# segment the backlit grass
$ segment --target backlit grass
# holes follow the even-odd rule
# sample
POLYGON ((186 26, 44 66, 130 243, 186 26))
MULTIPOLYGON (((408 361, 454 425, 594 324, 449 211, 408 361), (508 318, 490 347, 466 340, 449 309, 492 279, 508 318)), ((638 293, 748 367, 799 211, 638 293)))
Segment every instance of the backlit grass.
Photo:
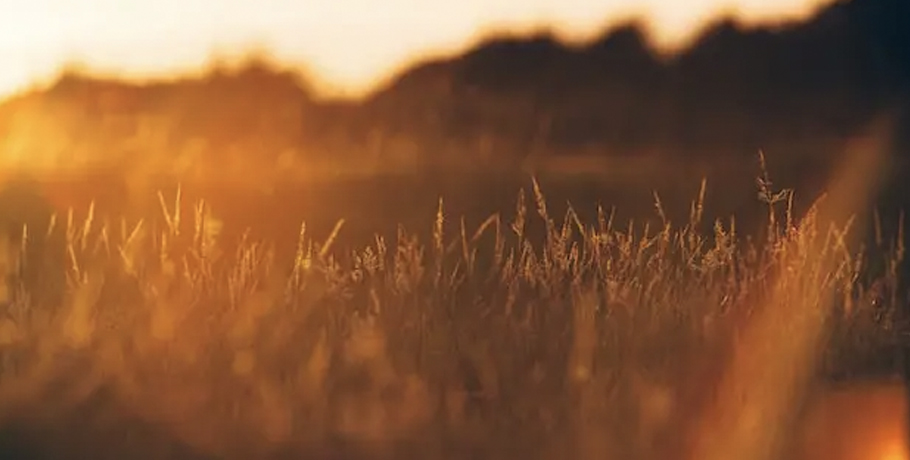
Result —
MULTIPOLYGON (((21 279, 11 287, 10 301, 0 320, 0 416, 6 421, 37 412, 62 413, 103 390, 109 399, 106 411, 125 411, 164 425, 169 433, 204 452, 231 458, 255 458, 286 451, 320 456, 344 450, 369 458, 685 458, 711 412, 713 396, 729 361, 744 358, 737 347, 747 326, 772 297, 823 318, 825 345, 817 357, 819 377, 894 370, 890 360, 868 370, 862 364, 896 346, 903 319, 896 313, 908 301, 900 277, 904 255, 902 225, 896 235, 877 235, 872 246, 857 247, 846 237, 862 223, 838 229, 820 223, 816 207, 803 216, 792 215, 792 192, 775 190, 763 179, 759 206, 767 206, 767 225, 760 235, 741 235, 733 218, 710 221, 703 214, 704 184, 686 223, 670 223, 657 194, 654 205, 662 224, 656 227, 615 221, 609 208, 598 208, 597 219, 583 222, 571 208, 565 216, 551 216, 544 193, 537 185, 519 194, 515 210, 491 216, 478 228, 467 228, 459 216, 447 215, 444 201, 425 229, 401 229, 393 241, 378 237, 369 247, 340 247, 337 236, 346 230, 342 220, 329 235, 311 235, 302 223, 296 254, 277 254, 269 241, 224 239, 217 213, 204 202, 182 203, 179 189, 159 194, 161 213, 139 221, 100 221, 91 210, 78 222, 71 211, 52 220, 53 227, 4 246, 9 255, 35 238, 58 238, 60 245, 47 245, 50 256, 66 274, 65 302, 56 306, 32 305, 32 293, 52 287, 21 279), (454 234, 443 231, 453 219, 461 223, 454 234), (541 235, 527 231, 532 224, 545 227, 541 235)), ((796 335, 785 322, 768 342, 785 343, 796 335)), ((145 447, 131 458, 156 455, 145 447)))

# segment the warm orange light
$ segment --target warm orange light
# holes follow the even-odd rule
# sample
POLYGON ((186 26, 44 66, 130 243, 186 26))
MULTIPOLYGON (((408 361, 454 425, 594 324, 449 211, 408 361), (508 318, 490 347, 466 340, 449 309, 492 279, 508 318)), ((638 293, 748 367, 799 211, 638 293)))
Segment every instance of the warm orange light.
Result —
POLYGON ((746 23, 804 17, 829 0, 533 0, 336 0, 332 2, 312 0, 138 0, 126 2, 111 0, 5 0, 0 22, 0 93, 8 93, 40 78, 48 78, 69 60, 79 60, 94 70, 140 78, 193 70, 208 62, 211 55, 251 45, 264 45, 282 61, 306 64, 327 90, 360 94, 376 85, 379 80, 421 56, 459 51, 492 30, 525 31, 549 27, 567 39, 586 39, 600 32, 605 25, 635 17, 646 17, 655 45, 670 48, 684 44, 706 21, 725 13, 732 13, 746 23))
POLYGON ((901 447, 894 446, 891 447, 884 453, 878 457, 877 456, 878 460, 906 460, 910 459, 907 454, 906 450, 901 447))

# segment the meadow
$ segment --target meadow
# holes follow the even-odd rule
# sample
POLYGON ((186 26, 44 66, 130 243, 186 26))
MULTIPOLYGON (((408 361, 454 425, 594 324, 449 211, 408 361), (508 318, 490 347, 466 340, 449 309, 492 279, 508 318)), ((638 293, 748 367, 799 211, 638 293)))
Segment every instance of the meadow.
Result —
POLYGON ((764 416, 770 431, 747 439, 733 430, 755 405, 776 407, 768 397, 792 410, 814 386, 837 380, 892 375, 899 370, 900 333, 907 328, 903 227, 896 215, 870 215, 845 227, 829 227, 813 195, 800 202, 791 191, 774 187, 765 170, 756 168, 758 199, 752 187, 748 214, 729 204, 743 201, 698 179, 664 191, 646 186, 638 191, 576 181, 569 187, 545 178, 419 179, 438 188, 422 195, 396 177, 353 185, 271 190, 266 198, 254 199, 249 191, 162 184, 139 204, 126 204, 115 183, 89 180, 51 192, 74 202, 78 185, 85 200, 3 245, 7 261, 44 239, 42 276, 29 276, 29 266, 9 268, 12 282, 0 321, 0 450, 9 458, 163 458, 678 459, 711 458, 710 438, 730 438, 777 451, 770 458, 799 458, 799 409, 764 416), (762 396, 753 401, 730 400, 723 383, 742 378, 762 396), (805 389, 774 384, 789 375, 801 374, 805 389), (63 300, 43 303, 41 294, 58 291, 63 300), (869 228, 871 238, 850 237, 869 228))

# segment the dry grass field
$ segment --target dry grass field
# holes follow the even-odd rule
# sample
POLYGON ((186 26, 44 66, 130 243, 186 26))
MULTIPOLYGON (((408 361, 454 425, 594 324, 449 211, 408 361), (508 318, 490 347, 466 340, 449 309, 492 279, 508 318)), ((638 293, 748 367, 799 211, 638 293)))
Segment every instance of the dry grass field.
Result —
MULTIPOLYGON (((244 58, 239 42, 227 39, 196 73, 160 72, 146 81, 124 68, 94 69, 104 27, 124 22, 140 9, 98 5, 74 16, 50 12, 58 29, 13 19, 8 46, 0 76, 41 65, 40 50, 63 46, 57 58, 85 56, 45 82, 0 97, 0 460, 910 460, 910 286, 905 209, 910 203, 910 0, 841 0, 828 2, 804 20, 751 25, 718 15, 675 53, 658 52, 649 40, 651 27, 633 17, 583 42, 569 43, 547 30, 476 35, 477 43, 450 54, 422 54, 359 97, 322 93, 316 57, 290 61, 270 45, 269 20, 290 26, 311 13, 272 6, 243 8, 264 41, 244 58), (86 40, 76 39, 76 22, 88 26, 86 40)), ((317 46, 353 45, 347 64, 387 60, 360 42, 431 30, 414 1, 406 22, 391 24, 391 6, 339 8, 358 16, 353 22, 318 21, 342 38, 293 32, 290 41, 317 46)), ((189 53, 191 41, 235 21, 209 6, 169 13, 180 22, 138 18, 156 27, 155 37, 115 37, 124 60, 143 62, 160 38, 163 53, 189 53), (205 27, 177 33, 197 15, 205 27)), ((678 10, 654 3, 628 12, 656 15, 678 10)), ((430 52, 429 36, 409 41, 430 52)))
POLYGON ((239 188, 150 183, 147 197, 129 196, 128 188, 111 176, 45 180, 33 192, 43 192, 59 212, 22 233, 20 222, 37 209, 21 209, 2 248, 8 291, 0 320, 0 449, 7 458, 682 459, 710 458, 903 458, 904 401, 899 385, 864 392, 865 386, 831 387, 835 381, 870 381, 867 388, 876 389, 899 371, 901 332, 906 328, 903 226, 882 224, 893 216, 860 216, 871 223, 832 218, 830 197, 796 212, 792 193, 775 188, 759 168, 759 199, 751 198, 755 211, 713 219, 711 183, 689 183, 689 203, 680 194, 611 190, 603 184, 558 186, 556 181, 409 179, 425 182, 405 187, 403 178, 295 188, 278 185, 261 195, 239 188), (848 419, 880 435, 862 437, 861 456, 830 457, 831 440, 859 432, 831 422, 848 419), (37 300, 59 292, 62 300, 53 304, 37 300))

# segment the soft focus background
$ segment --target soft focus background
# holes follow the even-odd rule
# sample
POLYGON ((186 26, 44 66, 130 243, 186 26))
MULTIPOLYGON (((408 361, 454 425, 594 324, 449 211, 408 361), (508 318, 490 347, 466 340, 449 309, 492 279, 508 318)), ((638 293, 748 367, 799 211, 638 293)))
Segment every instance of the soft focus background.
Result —
POLYGON ((813 2, 464 3, 164 2, 141 4, 7 0, 0 15, 0 90, 9 94, 0 104, 0 312, 0 456, 7 458, 351 458, 907 459, 907 402, 901 377, 909 323, 904 229, 910 140, 910 3, 900 0, 813 2))
POLYGON ((510 31, 527 32, 539 28, 551 28, 567 39, 589 39, 601 34, 605 27, 633 17, 646 18, 654 43, 665 49, 677 49, 687 44, 706 22, 726 13, 750 23, 806 18, 825 2, 817 0, 702 0, 679 2, 644 0, 623 0, 607 2, 576 0, 557 2, 550 0, 446 3, 441 1, 387 0, 345 0, 332 2, 273 0, 255 2, 244 0, 209 2, 201 0, 120 3, 108 0, 92 0, 76 3, 60 0, 6 0, 0 26, 0 56, 7 65, 0 80, 0 88, 5 91, 53 74, 64 62, 79 61, 105 72, 137 77, 198 70, 215 55, 225 58, 232 58, 252 47, 266 47, 286 62, 309 67, 325 91, 358 94, 374 89, 378 81, 395 71, 431 55, 460 52, 485 35, 510 31))

